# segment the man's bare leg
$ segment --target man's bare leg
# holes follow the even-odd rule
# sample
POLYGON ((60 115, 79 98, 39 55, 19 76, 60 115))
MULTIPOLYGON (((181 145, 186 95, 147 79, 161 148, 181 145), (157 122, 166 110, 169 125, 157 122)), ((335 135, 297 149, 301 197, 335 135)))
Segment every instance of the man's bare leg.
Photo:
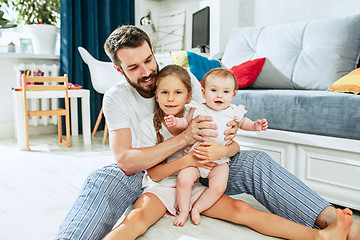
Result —
MULTIPOLYGON (((336 209, 334 207, 330 206, 326 207, 322 212, 321 211, 317 218, 315 224, 321 228, 325 228, 336 223, 337 219, 336 209)), ((353 220, 348 236, 348 240, 360 240, 360 222, 356 220, 353 220)), ((342 210, 348 215, 352 215, 350 214, 351 210, 347 209, 342 210)))

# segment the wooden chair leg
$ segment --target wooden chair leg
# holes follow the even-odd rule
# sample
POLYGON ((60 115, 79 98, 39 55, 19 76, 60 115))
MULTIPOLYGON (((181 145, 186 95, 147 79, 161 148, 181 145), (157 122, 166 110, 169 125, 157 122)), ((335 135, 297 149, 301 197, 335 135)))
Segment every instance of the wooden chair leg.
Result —
POLYGON ((105 121, 104 132, 102 144, 104 145, 106 143, 108 128, 107 124, 105 121))
POLYGON ((102 118, 103 113, 103 109, 102 107, 100 111, 96 122, 92 133, 92 136, 95 136, 96 133, 102 118))
POLYGON ((26 124, 25 128, 26 126, 26 151, 30 151, 29 144, 29 134, 28 121, 28 117, 26 116, 25 118, 26 124))
POLYGON ((58 138, 60 143, 62 143, 62 122, 61 115, 58 115, 58 138))
POLYGON ((69 115, 67 115, 65 116, 66 126, 66 146, 69 148, 71 146, 70 133, 70 119, 69 115))

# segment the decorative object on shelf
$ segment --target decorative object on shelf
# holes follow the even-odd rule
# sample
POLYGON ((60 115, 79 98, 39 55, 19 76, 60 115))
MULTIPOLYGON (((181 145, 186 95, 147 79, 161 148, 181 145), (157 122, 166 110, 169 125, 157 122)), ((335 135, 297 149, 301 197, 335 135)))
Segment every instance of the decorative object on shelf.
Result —
POLYGON ((20 38, 20 42, 21 52, 24 53, 33 53, 33 51, 31 39, 25 38, 20 38))
POLYGON ((16 48, 14 43, 12 42, 11 41, 8 45, 8 52, 16 52, 16 48))
POLYGON ((12 7, 14 11, 18 12, 19 14, 18 22, 22 20, 26 22, 25 31, 27 31, 31 37, 33 50, 35 54, 55 54, 56 41, 57 39, 59 22, 60 18, 59 7, 60 0, 26 0, 28 1, 20 0, 4 0, 4 2, 7 6, 12 7))

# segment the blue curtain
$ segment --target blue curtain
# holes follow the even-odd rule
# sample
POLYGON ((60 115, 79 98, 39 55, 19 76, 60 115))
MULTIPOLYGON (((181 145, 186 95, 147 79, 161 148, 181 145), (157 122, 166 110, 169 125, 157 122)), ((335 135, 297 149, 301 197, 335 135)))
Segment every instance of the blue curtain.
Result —
MULTIPOLYGON (((96 58, 103 61, 110 61, 104 51, 103 46, 106 39, 113 30, 120 25, 129 24, 134 24, 135 19, 134 4, 134 0, 60 0, 60 7, 61 23, 60 34, 61 38, 60 45, 60 75, 68 74, 69 82, 83 86, 84 89, 90 89, 91 129, 94 126, 102 105, 102 94, 97 93, 92 87, 89 70, 87 66, 83 61, 77 49, 79 45, 86 49, 96 58)), ((82 124, 79 125, 79 132, 82 132, 82 124)), ((104 120, 99 128, 103 130, 104 120)), ((79 124, 81 122, 81 114, 79 114, 79 124)), ((78 103, 80 113, 81 107, 78 103)))

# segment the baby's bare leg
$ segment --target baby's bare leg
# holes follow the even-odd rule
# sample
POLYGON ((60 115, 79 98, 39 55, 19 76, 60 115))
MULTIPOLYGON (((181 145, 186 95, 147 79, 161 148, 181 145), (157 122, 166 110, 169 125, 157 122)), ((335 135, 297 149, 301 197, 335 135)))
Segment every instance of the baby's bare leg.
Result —
POLYGON ((194 224, 196 225, 200 224, 200 213, 205 210, 211 207, 223 194, 226 189, 229 171, 229 167, 227 163, 223 163, 213 168, 210 172, 208 176, 209 182, 209 188, 207 188, 195 203, 192 209, 191 214, 191 218, 194 224))
POLYGON ((166 209, 161 200, 151 193, 143 193, 135 203, 133 208, 129 214, 125 218, 123 222, 103 238, 105 240, 119 239, 128 240, 136 239, 136 238, 144 233, 147 229, 158 221, 165 213, 166 209))
POLYGON ((184 226, 188 216, 190 208, 190 204, 192 191, 192 187, 194 183, 200 176, 199 170, 197 168, 193 167, 187 167, 189 168, 182 169, 179 173, 177 178, 176 193, 176 198, 179 209, 179 213, 176 217, 173 223, 176 226, 184 226))

